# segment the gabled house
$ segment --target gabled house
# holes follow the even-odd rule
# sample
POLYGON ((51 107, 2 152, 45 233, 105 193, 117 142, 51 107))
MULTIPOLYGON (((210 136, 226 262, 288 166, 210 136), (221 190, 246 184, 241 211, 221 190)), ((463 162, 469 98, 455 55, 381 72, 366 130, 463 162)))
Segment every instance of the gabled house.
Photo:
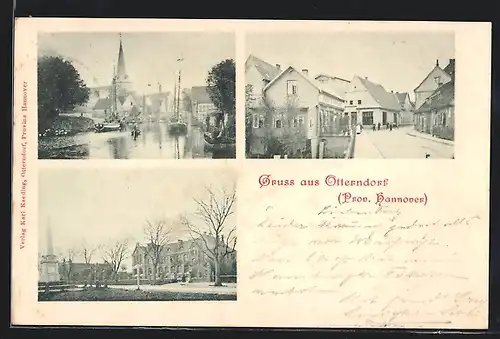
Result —
POLYGON ((245 77, 246 85, 251 87, 252 92, 251 93, 252 101, 255 106, 262 106, 262 97, 264 88, 277 76, 281 73, 281 65, 279 64, 273 65, 253 55, 249 55, 245 63, 245 77))
POLYGON ((455 59, 450 59, 449 63, 445 68, 446 72, 451 80, 443 84, 430 94, 419 108, 415 112, 415 129, 420 132, 426 133, 439 138, 450 140, 454 140, 454 111, 455 89, 455 83, 454 79, 455 71, 455 59))
MULTIPOLYGON (((293 155, 310 149, 311 156, 315 159, 318 155, 318 148, 323 139, 345 135, 349 133, 347 120, 343 119, 344 103, 343 96, 331 88, 310 77, 307 69, 298 70, 290 65, 266 85, 263 90, 263 95, 268 112, 272 112, 271 125, 272 134, 278 138, 294 136, 294 140, 288 142, 286 153, 293 155)), ((255 112, 253 118, 253 130, 258 135, 263 126, 266 112, 255 112)))
POLYGON ((414 105, 410 98, 409 93, 405 92, 401 93, 396 91, 395 95, 400 105, 401 110, 398 119, 397 124, 400 126, 408 125, 412 125, 414 121, 413 113, 414 111, 414 105))
POLYGON ((434 67, 422 81, 414 90, 415 96, 415 108, 419 109, 425 101, 437 88, 446 83, 452 80, 452 73, 454 77, 454 60, 455 59, 450 59, 450 63, 452 66, 448 67, 448 70, 446 71, 439 66, 439 60, 436 60, 436 63, 434 67), (453 70, 451 73, 451 68, 453 68, 453 70))
POLYGON ((93 111, 93 118, 101 119, 105 119, 107 115, 111 112, 112 108, 112 101, 109 97, 107 98, 100 98, 94 105, 92 109, 93 111))
POLYGON ((392 123, 398 123, 398 118, 401 111, 401 106, 395 94, 387 91, 382 85, 372 82, 366 77, 362 77, 355 75, 345 96, 345 110, 349 117, 352 125, 361 124, 367 127, 380 124, 384 125, 392 123))

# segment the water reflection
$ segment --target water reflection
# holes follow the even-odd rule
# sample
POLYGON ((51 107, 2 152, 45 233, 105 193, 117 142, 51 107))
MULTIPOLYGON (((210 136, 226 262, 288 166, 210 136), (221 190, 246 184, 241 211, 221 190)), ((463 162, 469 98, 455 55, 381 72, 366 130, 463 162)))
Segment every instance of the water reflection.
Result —
POLYGON ((141 134, 134 138, 130 131, 120 132, 92 133, 94 132, 79 134, 75 136, 45 137, 39 139, 39 159, 117 159, 160 158, 172 159, 195 158, 212 158, 211 153, 204 152, 203 133, 199 128, 190 128, 187 137, 172 138, 168 134, 166 123, 144 123, 140 125, 141 134))

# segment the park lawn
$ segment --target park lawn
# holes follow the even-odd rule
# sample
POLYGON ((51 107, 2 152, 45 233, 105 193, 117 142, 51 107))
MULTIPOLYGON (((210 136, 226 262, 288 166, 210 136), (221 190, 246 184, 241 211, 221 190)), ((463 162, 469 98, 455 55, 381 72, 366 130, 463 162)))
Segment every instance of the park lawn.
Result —
POLYGON ((187 301, 208 300, 236 300, 236 295, 229 295, 210 293, 169 292, 134 290, 130 290, 110 288, 88 288, 80 291, 57 292, 45 294, 46 293, 39 293, 38 300, 41 301, 179 301, 183 300, 187 301))

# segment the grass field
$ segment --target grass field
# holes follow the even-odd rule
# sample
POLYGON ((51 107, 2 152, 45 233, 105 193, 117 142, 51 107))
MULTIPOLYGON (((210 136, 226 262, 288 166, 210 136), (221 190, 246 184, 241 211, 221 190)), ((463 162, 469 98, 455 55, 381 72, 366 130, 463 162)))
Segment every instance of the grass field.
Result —
POLYGON ((183 301, 201 301, 224 300, 236 300, 236 295, 208 293, 178 292, 164 292, 154 291, 132 290, 109 288, 88 288, 79 291, 75 291, 47 293, 39 293, 38 300, 41 301, 183 301))

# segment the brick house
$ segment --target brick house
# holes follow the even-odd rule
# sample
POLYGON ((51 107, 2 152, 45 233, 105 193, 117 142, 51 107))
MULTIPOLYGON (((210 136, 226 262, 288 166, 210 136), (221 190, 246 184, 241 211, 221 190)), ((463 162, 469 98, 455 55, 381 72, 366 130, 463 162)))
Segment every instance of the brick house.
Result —
POLYGON ((197 122, 202 124, 206 130, 215 124, 215 116, 217 113, 216 107, 212 101, 207 90, 207 86, 196 86, 191 88, 192 115, 193 119, 197 122))
MULTIPOLYGON (((181 280, 190 277, 191 281, 214 281, 214 266, 212 261, 203 249, 205 245, 201 237, 197 239, 183 240, 165 244, 161 250, 161 256, 159 264, 157 268, 157 281, 168 280, 181 280)), ((142 245, 137 243, 132 255, 133 276, 136 277, 138 272, 136 265, 141 265, 139 272, 141 279, 153 281, 153 267, 151 258, 147 254, 149 245, 142 245)), ((236 252, 232 252, 225 257, 221 266, 221 275, 236 277, 236 252)), ((207 242, 212 242, 216 239, 207 235, 204 237, 207 242)))

